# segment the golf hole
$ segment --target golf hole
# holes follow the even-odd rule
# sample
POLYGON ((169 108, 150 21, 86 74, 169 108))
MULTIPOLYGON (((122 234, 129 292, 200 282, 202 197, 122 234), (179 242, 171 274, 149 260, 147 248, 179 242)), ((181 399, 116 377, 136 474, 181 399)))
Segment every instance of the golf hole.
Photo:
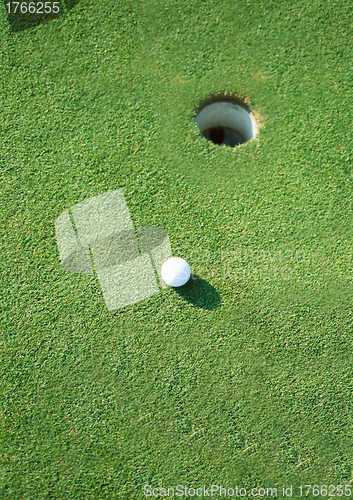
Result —
POLYGON ((245 105, 238 102, 226 99, 218 100, 209 102, 203 106, 197 114, 195 120, 199 130, 206 139, 211 141, 215 144, 220 145, 224 144, 230 147, 234 147, 244 143, 256 137, 258 130, 257 124, 255 118, 249 109, 245 105))

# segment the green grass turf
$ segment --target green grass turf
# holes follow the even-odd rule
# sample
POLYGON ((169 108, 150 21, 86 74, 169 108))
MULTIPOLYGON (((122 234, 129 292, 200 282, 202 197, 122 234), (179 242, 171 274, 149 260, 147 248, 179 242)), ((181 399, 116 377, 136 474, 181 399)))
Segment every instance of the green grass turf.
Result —
MULTIPOLYGON (((225 1, 131 2, 82 0, 68 12, 51 22, 13 33, 3 7, 0 18, 0 264, 1 270, 0 499, 142 499, 144 486, 205 485, 278 487, 303 484, 353 484, 352 311, 353 177, 352 172, 353 20, 351 1, 225 1), (196 298, 169 288, 146 301, 108 313, 95 277, 69 274, 62 269, 55 240, 55 218, 63 211, 81 200, 122 187, 135 225, 158 225, 167 229, 174 253, 189 260, 192 270, 209 284, 195 290, 196 298), (214 145, 201 136, 193 119, 200 102, 224 91, 241 97, 258 112, 262 125, 258 138, 235 149, 214 145)), ((292 498, 300 498, 295 487, 292 498)))

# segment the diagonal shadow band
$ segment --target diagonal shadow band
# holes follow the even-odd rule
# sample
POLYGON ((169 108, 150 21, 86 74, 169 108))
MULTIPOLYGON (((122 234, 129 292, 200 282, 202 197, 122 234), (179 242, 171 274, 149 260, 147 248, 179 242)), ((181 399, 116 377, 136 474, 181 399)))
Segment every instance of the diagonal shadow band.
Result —
POLYGON ((192 275, 190 279, 186 284, 181 287, 175 288, 175 292, 181 296, 185 300, 193 305, 194 307, 208 310, 212 310, 218 308, 221 304, 221 297, 218 291, 208 282, 197 275, 192 275))
POLYGON ((9 24, 12 32, 18 32, 33 28, 42 24, 45 24, 66 14, 75 7, 79 0, 58 0, 47 2, 30 1, 17 3, 18 2, 8 2, 4 0, 4 6, 6 10, 9 24))

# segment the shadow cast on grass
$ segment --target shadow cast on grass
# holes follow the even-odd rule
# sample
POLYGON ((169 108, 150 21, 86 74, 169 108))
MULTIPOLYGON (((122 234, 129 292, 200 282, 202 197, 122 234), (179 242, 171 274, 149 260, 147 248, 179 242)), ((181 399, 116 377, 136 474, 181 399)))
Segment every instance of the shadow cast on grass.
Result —
POLYGON ((73 8, 78 4, 79 0, 65 0, 65 3, 67 10, 71 10, 73 8))
POLYGON ((49 2, 33 1, 28 0, 28 2, 23 2, 23 11, 21 11, 21 2, 16 6, 17 2, 10 2, 9 6, 5 6, 7 13, 9 25, 10 25, 12 32, 18 32, 33 28, 43 24, 45 24, 66 14, 78 4, 79 0, 65 0, 65 4, 62 0, 56 0, 55 5, 53 5, 53 1, 49 2), (28 10, 30 4, 33 12, 28 10))
POLYGON ((175 292, 179 294, 182 298, 195 306, 195 307, 210 310, 218 308, 221 304, 221 299, 220 295, 216 289, 205 280, 196 275, 191 275, 190 280, 186 284, 181 287, 174 288, 175 292))

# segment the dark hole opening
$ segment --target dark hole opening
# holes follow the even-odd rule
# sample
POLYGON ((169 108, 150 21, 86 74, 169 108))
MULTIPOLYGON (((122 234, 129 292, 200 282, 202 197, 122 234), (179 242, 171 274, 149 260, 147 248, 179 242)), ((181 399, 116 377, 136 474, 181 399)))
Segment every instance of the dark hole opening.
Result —
POLYGON ((215 127, 217 128, 212 128, 209 132, 211 141, 215 144, 220 145, 224 142, 225 137, 225 133, 224 129, 220 127, 215 127))

